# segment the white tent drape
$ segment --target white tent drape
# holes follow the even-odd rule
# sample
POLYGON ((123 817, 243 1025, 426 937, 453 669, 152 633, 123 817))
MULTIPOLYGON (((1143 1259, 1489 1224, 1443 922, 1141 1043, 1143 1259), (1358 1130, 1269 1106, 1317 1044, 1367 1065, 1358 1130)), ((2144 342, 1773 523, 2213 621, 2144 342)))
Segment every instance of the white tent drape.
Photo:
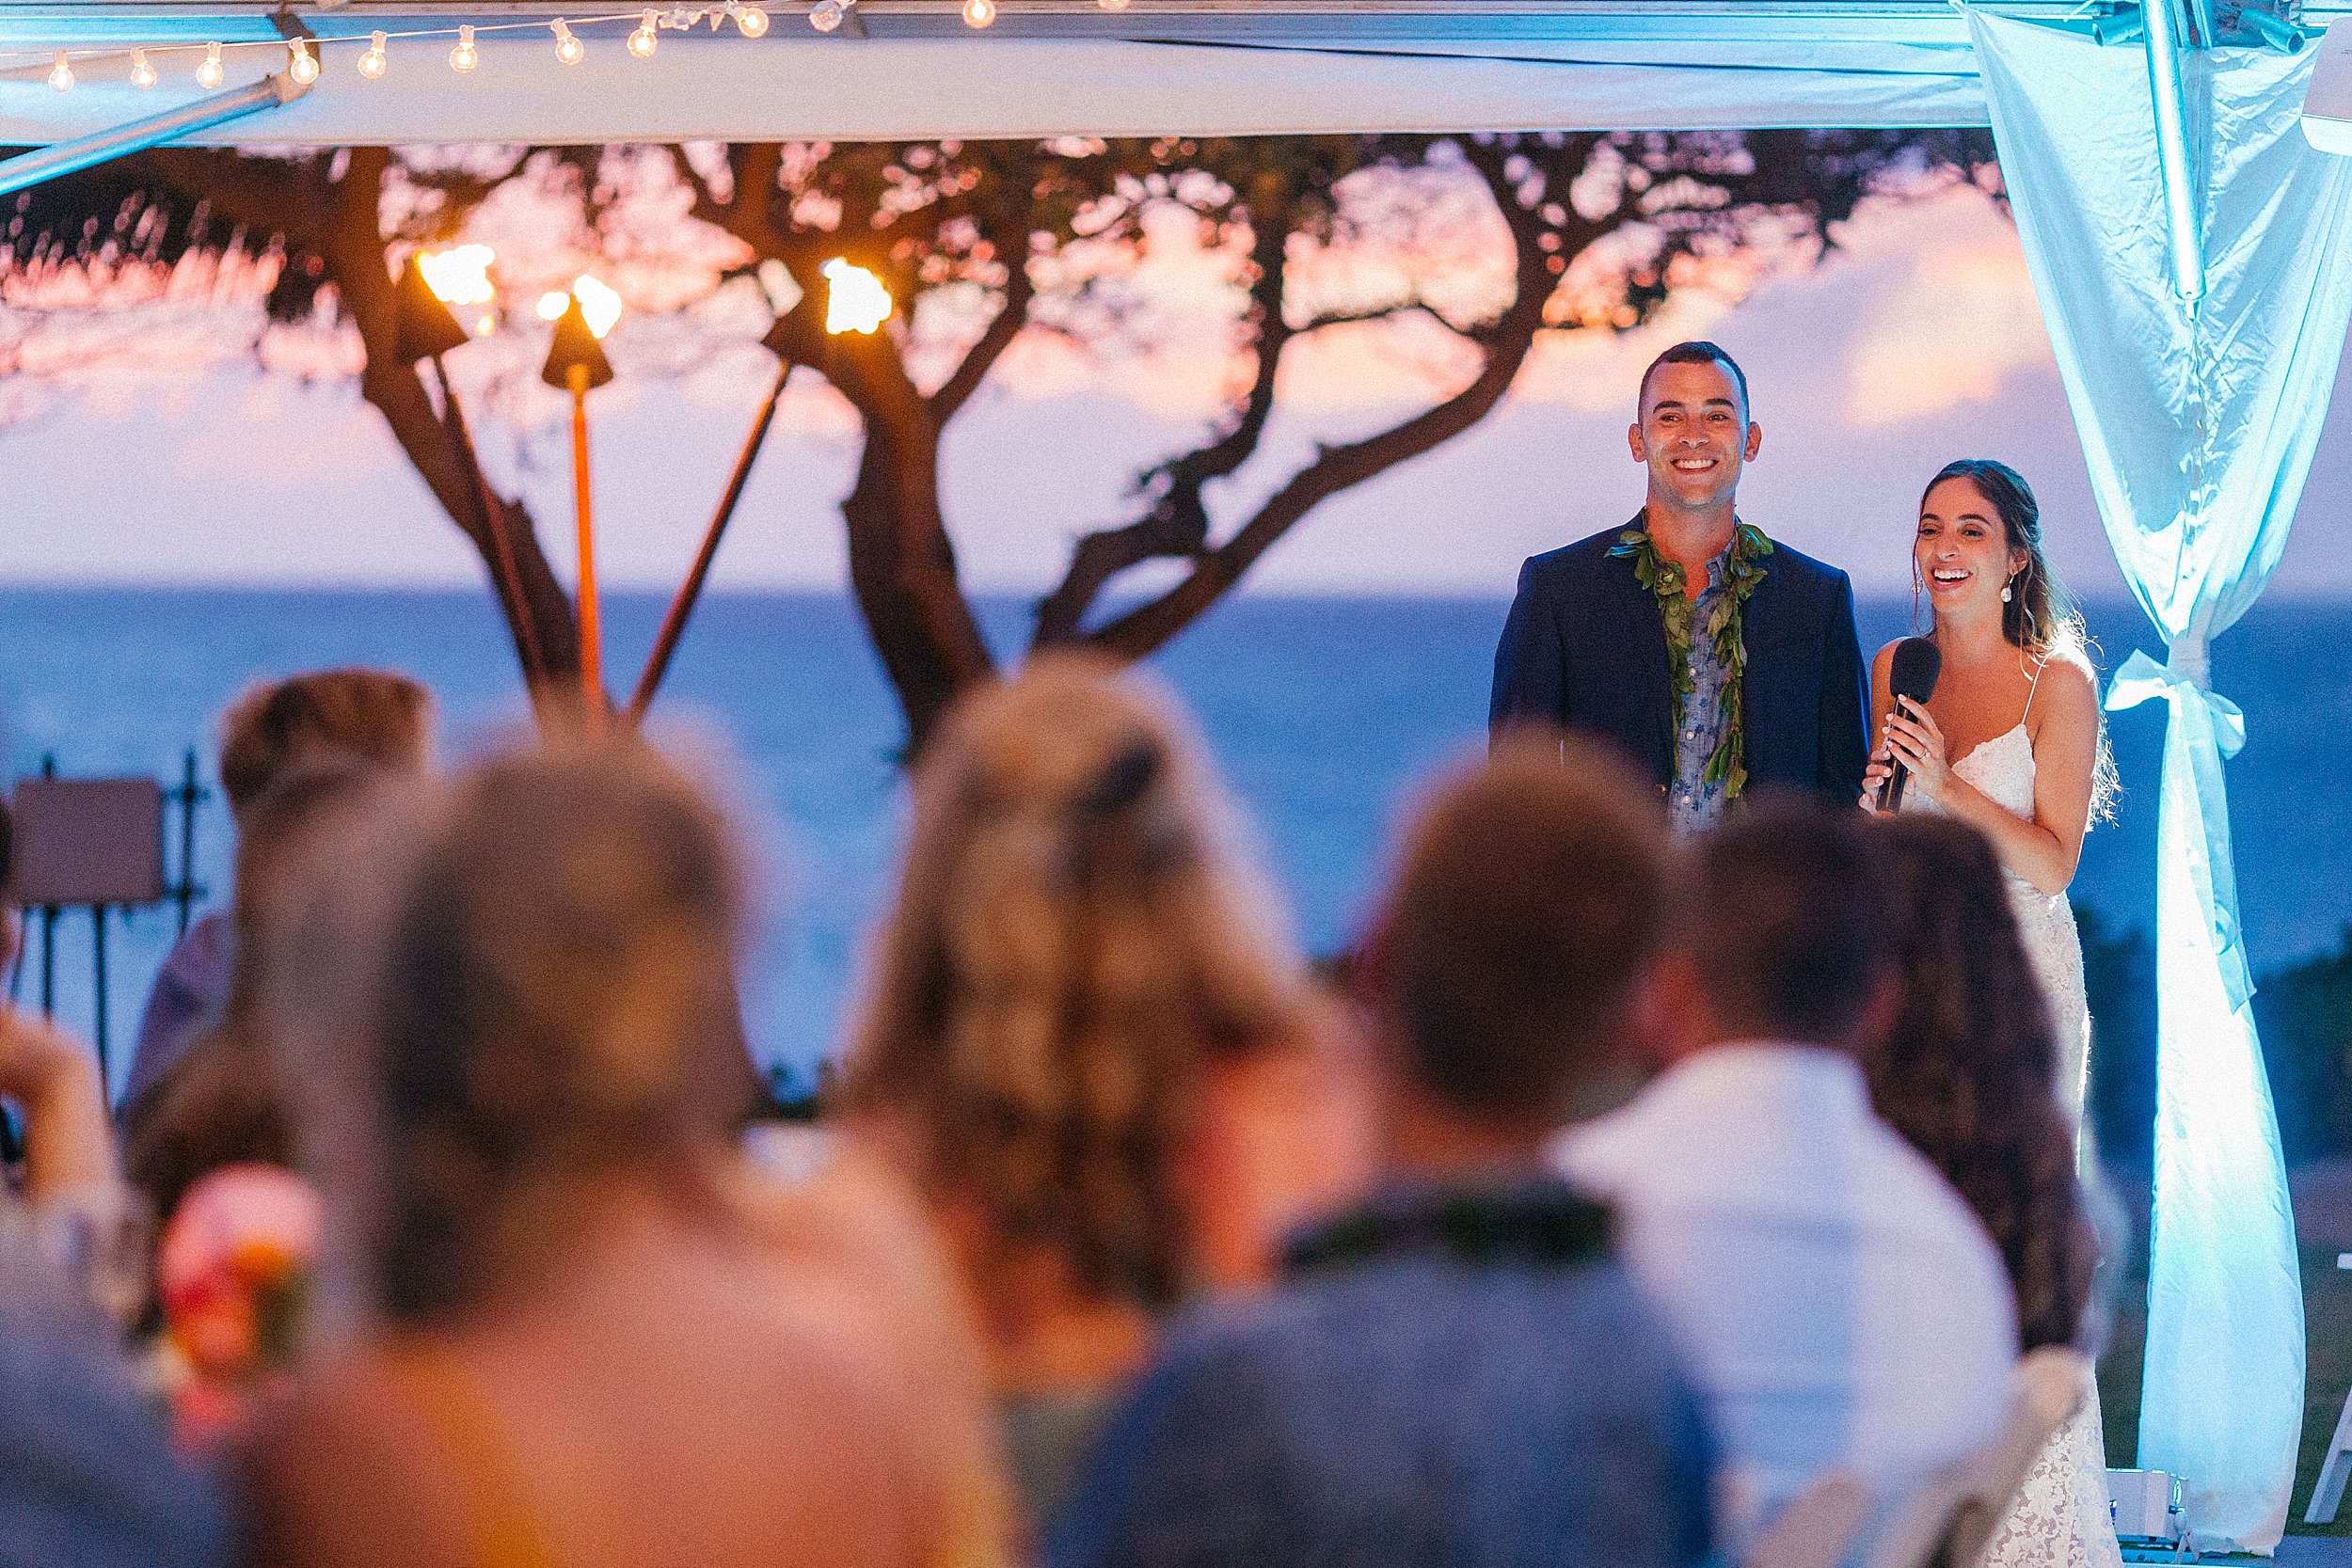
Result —
POLYGON ((2158 888, 2159 1056, 2154 1206, 2139 1464, 2185 1478, 2189 1521, 2201 1544, 2269 1553, 2281 1537, 2294 1478, 2304 1393, 2304 1324, 2294 1232, 2275 1117, 2249 1003, 2252 989, 2237 918, 2222 763, 2245 739, 2242 717, 2208 686, 2206 645, 2251 606, 2280 558, 2327 408, 2352 308, 2352 163, 2310 149, 2297 122, 2314 52, 2219 51, 2184 58, 2190 151, 2208 265, 2206 297, 2192 312, 2174 293, 2147 65, 2142 54, 1972 9, 1968 11, 2002 166, 2106 531, 2127 580, 2169 646, 2164 666, 2136 653, 2109 689, 2110 709, 2162 697, 2170 706, 2160 798, 2158 888))

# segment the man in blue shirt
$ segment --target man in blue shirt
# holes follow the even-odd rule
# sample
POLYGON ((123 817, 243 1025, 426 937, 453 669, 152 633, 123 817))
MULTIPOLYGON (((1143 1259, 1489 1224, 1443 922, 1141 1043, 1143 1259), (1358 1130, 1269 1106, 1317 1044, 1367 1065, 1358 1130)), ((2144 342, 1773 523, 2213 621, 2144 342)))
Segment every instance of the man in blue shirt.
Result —
POLYGON ((1601 1095, 1624 1065, 1633 995, 1661 928, 1663 826, 1630 776, 1587 742, 1503 743, 1489 763, 1454 780, 1422 813, 1366 946, 1362 989, 1383 1121, 1386 1180, 1366 1204, 1300 1238, 1273 1293, 1203 1309, 1173 1326, 1155 1364, 1107 1429, 1089 1477, 1048 1542, 1056 1567, 1541 1564, 1555 1568, 1675 1568, 1699 1560, 1708 1545, 1708 1447, 1692 1398, 1652 1316, 1613 1255, 1608 1211, 1544 1172, 1546 1134, 1601 1095))

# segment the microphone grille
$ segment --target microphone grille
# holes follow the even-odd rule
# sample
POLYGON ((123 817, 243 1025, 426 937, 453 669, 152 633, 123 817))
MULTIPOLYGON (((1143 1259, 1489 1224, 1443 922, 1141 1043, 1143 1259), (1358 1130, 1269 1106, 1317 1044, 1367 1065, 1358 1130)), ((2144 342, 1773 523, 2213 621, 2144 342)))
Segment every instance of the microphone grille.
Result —
POLYGON ((1925 638, 1914 637, 1902 640, 1895 648, 1890 670, 1890 688, 1894 695, 1924 704, 1931 697, 1940 674, 1941 654, 1935 643, 1925 638))

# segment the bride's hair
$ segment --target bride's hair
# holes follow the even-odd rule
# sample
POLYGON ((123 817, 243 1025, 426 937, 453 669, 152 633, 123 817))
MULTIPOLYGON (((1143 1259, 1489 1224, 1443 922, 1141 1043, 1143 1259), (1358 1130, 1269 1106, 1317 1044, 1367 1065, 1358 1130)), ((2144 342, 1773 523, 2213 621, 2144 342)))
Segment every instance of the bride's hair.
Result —
MULTIPOLYGON (((1991 459, 1968 458, 1949 462, 1936 473, 1921 495, 1921 511, 1935 486, 1950 479, 1964 479, 1974 485, 2000 518, 2008 548, 2024 552, 2026 561, 2010 580, 2011 596, 2001 607, 2005 640, 2039 660, 2059 659, 2077 663, 2095 677, 2096 646, 2090 640, 2080 609, 2051 568, 2043 548, 2038 502, 2025 477, 2005 464, 1991 459)), ((2119 783, 2103 720, 2098 734, 2090 817, 2093 822, 2109 818, 2119 783)))

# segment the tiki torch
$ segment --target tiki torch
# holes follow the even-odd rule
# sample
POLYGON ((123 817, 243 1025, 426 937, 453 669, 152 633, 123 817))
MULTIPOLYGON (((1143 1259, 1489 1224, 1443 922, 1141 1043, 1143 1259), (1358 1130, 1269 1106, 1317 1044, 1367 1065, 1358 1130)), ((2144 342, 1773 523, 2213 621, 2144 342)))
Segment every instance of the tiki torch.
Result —
POLYGON ((599 604, 596 585, 586 393, 611 381, 613 373, 599 342, 619 317, 619 295, 589 276, 578 278, 556 325, 549 354, 542 372, 542 380, 571 394, 579 574, 577 610, 585 721, 592 731, 603 727, 608 701, 602 678, 599 604))
MULTIPOLYGON (((801 332, 795 316, 803 293, 782 263, 771 261, 761 266, 758 278, 776 317, 762 344, 777 356, 778 368, 695 559, 668 610, 628 711, 631 721, 641 720, 660 682, 707 577, 717 548, 766 439, 793 366, 789 350, 801 332)), ((893 302, 886 288, 872 272, 837 258, 819 269, 829 284, 825 329, 830 337, 849 332, 870 334, 893 312, 893 302)))
POLYGON ((757 280, 774 317, 761 342, 777 358, 777 371, 762 403, 692 564, 669 607, 628 708, 629 721, 641 721, 664 675, 688 620, 700 596, 720 543, 765 441, 793 368, 792 346, 801 330, 796 314, 805 293, 787 267, 771 258, 757 268, 757 280))
POLYGON ((495 296, 486 273, 494 256, 488 246, 466 245, 442 253, 415 252, 405 263, 394 295, 394 355, 402 364, 430 361, 440 394, 456 456, 477 494, 493 549, 497 584, 522 644, 529 677, 534 687, 546 678, 547 669, 526 599, 503 505, 487 482, 459 403, 446 372, 443 355, 470 339, 451 309, 453 302, 484 307, 495 296))

